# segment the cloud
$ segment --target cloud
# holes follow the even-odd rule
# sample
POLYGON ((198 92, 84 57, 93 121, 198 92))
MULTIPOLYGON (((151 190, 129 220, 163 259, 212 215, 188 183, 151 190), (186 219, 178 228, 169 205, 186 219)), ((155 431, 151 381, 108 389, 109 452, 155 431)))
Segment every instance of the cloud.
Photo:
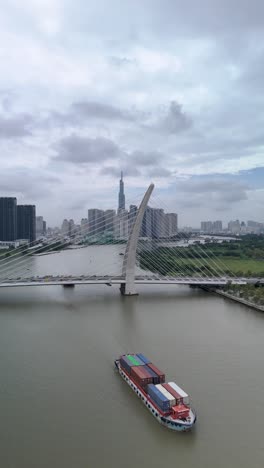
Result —
POLYGON ((160 163, 164 157, 160 152, 156 151, 152 151, 146 152, 137 150, 130 153, 128 157, 128 161, 133 165, 144 166, 154 166, 160 164, 160 163))
POLYGON ((54 160, 84 165, 92 163, 100 163, 107 160, 119 158, 120 154, 120 148, 111 140, 104 138, 92 138, 79 136, 73 133, 72 135, 62 138, 56 146, 57 154, 54 158, 54 160))
POLYGON ((179 181, 177 184, 177 191, 184 199, 185 206, 193 206, 194 202, 204 206, 212 205, 219 209, 230 209, 230 205, 239 202, 241 202, 248 199, 247 191, 249 190, 249 186, 239 180, 235 180, 234 178, 225 178, 221 176, 214 176, 209 178, 207 177, 198 178, 192 177, 184 181, 179 181))
POLYGON ((163 132, 170 134, 175 134, 179 133, 188 129, 192 126, 192 122, 191 118, 187 116, 187 114, 182 111, 182 105, 175 101, 171 101, 167 114, 164 118, 163 117, 158 125, 163 132))
POLYGON ((97 102, 91 101, 80 101, 72 104, 69 114, 70 115, 78 120, 83 119, 94 119, 117 120, 126 120, 131 121, 135 120, 135 116, 130 112, 111 105, 104 103, 97 102))
POLYGON ((15 167, 17 168, 2 169, 0 173, 0 178, 1 196, 16 196, 18 199, 27 200, 34 204, 37 199, 48 197, 52 190, 60 184, 60 179, 47 171, 40 169, 33 169, 29 170, 21 167, 15 167))
POLYGON ((105 166, 105 167, 101 169, 100 174, 110 176, 117 178, 121 176, 120 175, 121 169, 124 173, 126 177, 131 177, 140 176, 141 174, 139 170, 134 166, 132 166, 121 164, 119 167, 115 166, 105 166))
POLYGON ((31 135, 31 127, 33 122, 33 118, 27 114, 21 114, 19 115, 15 115, 10 117, 6 117, 0 116, 0 139, 9 139, 18 138, 31 135))

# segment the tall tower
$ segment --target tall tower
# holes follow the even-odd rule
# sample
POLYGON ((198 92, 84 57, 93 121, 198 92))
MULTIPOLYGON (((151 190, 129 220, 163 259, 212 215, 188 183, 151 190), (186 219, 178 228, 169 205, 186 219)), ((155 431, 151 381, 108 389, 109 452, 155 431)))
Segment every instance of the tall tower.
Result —
POLYGON ((118 207, 118 211, 125 210, 125 201, 124 186, 123 177, 123 173, 121 170, 121 177, 119 185, 119 190, 118 207))

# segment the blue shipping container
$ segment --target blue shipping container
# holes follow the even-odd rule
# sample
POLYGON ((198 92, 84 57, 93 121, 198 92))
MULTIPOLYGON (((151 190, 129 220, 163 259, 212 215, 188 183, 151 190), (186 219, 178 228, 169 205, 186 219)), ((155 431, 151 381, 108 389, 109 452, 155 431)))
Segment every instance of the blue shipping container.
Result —
POLYGON ((140 353, 136 355, 138 356, 137 357, 145 364, 151 363, 151 361, 142 354, 140 353))
POLYGON ((133 363, 125 356, 121 356, 120 359, 121 368, 122 366, 129 374, 130 376, 131 371, 131 367, 133 367, 133 363))
POLYGON ((153 384, 159 384, 160 382, 160 377, 150 368, 146 365, 145 364, 144 368, 151 376, 153 379, 153 384))
POLYGON ((147 390, 149 395, 152 399, 160 408, 163 412, 169 411, 170 409, 170 402, 153 384, 149 384, 147 387, 147 390))

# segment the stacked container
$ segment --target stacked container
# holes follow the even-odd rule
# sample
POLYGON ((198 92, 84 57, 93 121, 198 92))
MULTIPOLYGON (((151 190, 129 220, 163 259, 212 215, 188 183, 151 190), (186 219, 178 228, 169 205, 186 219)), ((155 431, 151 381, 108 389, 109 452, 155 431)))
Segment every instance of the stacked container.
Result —
POLYGON ((143 366, 146 364, 136 355, 126 355, 126 356, 130 362, 131 362, 133 366, 143 366))
POLYGON ((150 363, 146 365, 151 369, 151 370, 155 372, 155 373, 159 378, 159 383, 161 383, 165 382, 165 374, 156 367, 153 363, 150 363))
POLYGON ((138 359, 139 358, 142 362, 143 361, 144 364, 148 364, 152 362, 142 354, 140 353, 136 355, 138 359))
POLYGON ((156 388, 169 400, 170 404, 170 408, 176 405, 176 402, 175 397, 164 388, 163 385, 159 384, 155 386, 157 387, 156 388))
POLYGON ((183 399, 179 394, 179 393, 174 390, 168 383, 163 383, 162 386, 175 398, 176 404, 177 405, 183 404, 183 399))
POLYGON ((149 384, 147 388, 148 394, 156 405, 165 413, 170 411, 170 400, 161 392, 160 391, 155 385, 151 384, 149 384))
POLYGON ((159 377, 149 366, 145 365, 144 368, 152 377, 152 383, 154 384, 158 384, 160 383, 160 379, 159 377))
POLYGON ((169 382, 168 385, 176 392, 177 392, 182 399, 184 404, 187 405, 191 404, 190 403, 189 395, 180 388, 177 384, 173 382, 169 382))
POLYGON ((148 384, 152 383, 152 379, 151 375, 146 372, 143 367, 144 366, 136 366, 131 368, 131 377, 137 382, 139 386, 144 387, 148 384))

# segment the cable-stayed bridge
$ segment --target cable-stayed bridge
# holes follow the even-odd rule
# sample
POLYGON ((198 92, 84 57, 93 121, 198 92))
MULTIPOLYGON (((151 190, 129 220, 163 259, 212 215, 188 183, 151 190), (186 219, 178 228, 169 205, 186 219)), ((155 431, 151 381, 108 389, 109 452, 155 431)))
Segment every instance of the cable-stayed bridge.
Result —
MULTIPOLYGON (((90 271, 84 274, 56 274, 52 273, 36 274, 32 271, 30 260, 35 256, 43 252, 43 245, 34 245, 12 250, 8 257, 0 257, 0 288, 6 288, 34 286, 62 285, 66 287, 77 285, 120 285, 120 290, 123 295, 137 295, 137 285, 175 285, 208 286, 216 287, 231 284, 264 283, 260 278, 244 278, 235 276, 218 257, 201 245, 190 244, 186 235, 178 231, 172 232, 171 226, 163 225, 162 236, 155 236, 151 240, 143 234, 161 226, 158 216, 163 216, 162 202, 158 200, 158 208, 151 210, 155 215, 155 219, 148 216, 146 210, 154 187, 151 183, 137 209, 130 212, 122 209, 113 223, 113 218, 101 220, 95 220, 93 224, 82 225, 78 238, 80 243, 85 238, 96 244, 100 243, 104 237, 104 245, 121 245, 123 252, 118 253, 123 257, 113 258, 101 262, 101 271, 90 271), (157 255, 157 249, 162 246, 161 238, 166 241, 166 251, 170 253, 163 257, 157 255), (178 248, 175 238, 176 234, 178 239, 184 241, 185 247, 178 248), (118 236, 113 236, 113 229, 118 231, 118 236), (142 263, 142 256, 145 252, 146 256, 144 263, 142 263), (169 269, 173 263, 173 274, 169 269)), ((60 235, 49 240, 45 247, 45 255, 52 253, 59 243, 61 248, 69 244, 69 238, 65 239, 60 235)))

